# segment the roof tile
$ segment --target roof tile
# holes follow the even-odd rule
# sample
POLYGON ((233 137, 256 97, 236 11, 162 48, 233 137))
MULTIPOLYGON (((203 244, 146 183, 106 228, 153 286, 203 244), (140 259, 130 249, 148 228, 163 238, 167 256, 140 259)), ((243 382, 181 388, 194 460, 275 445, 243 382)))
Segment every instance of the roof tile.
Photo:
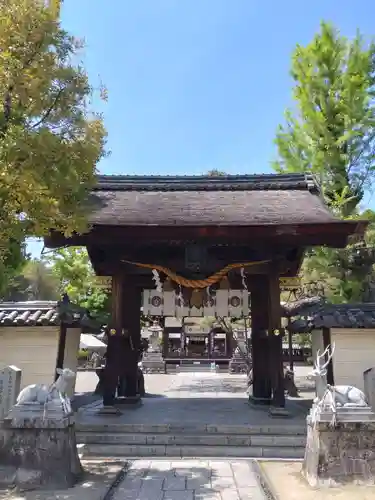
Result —
POLYGON ((280 189, 262 190, 163 191, 109 190, 103 189, 92 194, 91 198, 93 205, 89 223, 100 225, 174 226, 181 225, 198 226, 202 225, 243 226, 312 223, 329 223, 337 220, 328 209, 319 195, 313 194, 308 190, 295 189, 291 190, 280 189))
POLYGON ((85 310, 69 303, 65 307, 61 307, 62 302, 52 301, 28 301, 24 302, 6 302, 0 303, 0 327, 33 326, 57 326, 62 322, 70 325, 93 326, 93 321, 85 312, 85 310))
POLYGON ((294 318, 290 323, 289 328, 294 333, 299 333, 310 332, 315 329, 328 328, 340 328, 371 329, 375 328, 375 303, 349 304, 328 304, 316 298, 306 299, 305 304, 301 301, 283 306, 284 314, 290 318, 294 318))

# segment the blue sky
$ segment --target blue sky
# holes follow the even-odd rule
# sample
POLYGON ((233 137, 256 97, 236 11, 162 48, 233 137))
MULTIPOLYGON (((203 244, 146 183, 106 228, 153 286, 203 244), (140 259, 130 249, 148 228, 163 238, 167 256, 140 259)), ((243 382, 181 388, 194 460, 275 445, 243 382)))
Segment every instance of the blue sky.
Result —
MULTIPOLYGON (((202 174, 213 168, 232 173, 262 173, 270 171, 270 161, 276 156, 273 141, 278 124, 282 122, 285 108, 291 104, 290 56, 296 43, 307 44, 318 29, 321 19, 333 22, 343 34, 352 37, 358 28, 367 37, 374 35, 375 2, 368 0, 318 0, 307 2, 292 0, 141 0, 112 0, 106 3, 92 0, 65 0, 62 13, 63 28, 86 40, 86 48, 82 54, 82 61, 88 72, 93 85, 104 83, 108 90, 108 103, 94 102, 92 107, 103 113, 109 136, 107 145, 112 154, 100 163, 100 172, 110 174, 202 174)), ((33 243, 29 248, 35 256, 39 253, 41 246, 33 243)))

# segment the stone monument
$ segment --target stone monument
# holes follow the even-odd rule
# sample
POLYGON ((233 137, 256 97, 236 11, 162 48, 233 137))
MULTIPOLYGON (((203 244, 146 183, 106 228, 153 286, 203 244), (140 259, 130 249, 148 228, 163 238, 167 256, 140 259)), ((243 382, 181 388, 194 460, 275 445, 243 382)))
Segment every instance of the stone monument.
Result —
POLYGON ((307 440, 302 472, 311 487, 336 486, 347 483, 374 484, 375 472, 375 415, 363 392, 353 386, 331 386, 325 382, 326 369, 333 356, 334 347, 328 346, 322 354, 318 353, 312 374, 316 379, 317 394, 307 419, 307 440))
POLYGON ((249 371, 249 367, 247 363, 245 358, 246 354, 245 355, 246 350, 241 350, 240 347, 236 347, 232 355, 232 357, 229 363, 228 369, 229 373, 246 373, 249 371))
POLYGON ((0 421, 2 421, 7 415, 11 408, 15 405, 18 395, 20 391, 21 377, 21 370, 14 366, 8 366, 0 371, 0 421))
POLYGON ((81 475, 82 469, 77 450, 74 422, 74 418, 69 399, 66 395, 66 390, 72 378, 76 375, 69 369, 58 370, 58 379, 49 387, 38 383, 27 387, 20 392, 16 403, 5 418, 0 429, 0 466, 2 470, 2 487, 17 487, 23 489, 65 489, 73 486, 81 475))
POLYGON ((163 358, 160 342, 159 336, 159 332, 160 328, 155 331, 152 331, 151 335, 149 339, 149 346, 147 351, 143 352, 142 363, 142 368, 145 373, 165 373, 165 362, 163 358))

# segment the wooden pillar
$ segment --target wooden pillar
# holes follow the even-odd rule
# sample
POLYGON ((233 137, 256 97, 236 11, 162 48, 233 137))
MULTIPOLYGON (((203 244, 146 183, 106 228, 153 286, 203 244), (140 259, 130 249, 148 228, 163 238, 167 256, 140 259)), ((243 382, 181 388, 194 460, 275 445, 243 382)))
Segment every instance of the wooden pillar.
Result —
MULTIPOLYGON (((331 342, 331 333, 329 328, 324 327, 322 330, 323 341, 323 345, 324 351, 328 346, 332 347, 331 342)), ((327 383, 333 386, 334 384, 334 379, 333 366, 332 359, 331 359, 327 367, 327 383)))
POLYGON ((293 346, 293 336, 292 332, 288 329, 288 338, 289 356, 289 360, 290 370, 294 372, 294 365, 293 346))
POLYGON ((62 369, 64 366, 65 349, 66 345, 67 327, 66 323, 61 323, 60 326, 58 348, 56 366, 54 381, 56 381, 59 376, 56 370, 59 368, 62 369))
POLYGON ((285 408, 284 376, 282 350, 282 333, 278 335, 272 334, 269 337, 269 364, 272 393, 272 406, 278 408, 285 408))
POLYGON ((138 393, 138 364, 141 354, 141 328, 140 324, 141 314, 141 310, 142 288, 138 287, 133 278, 128 276, 124 281, 122 287, 122 353, 121 374, 124 378, 125 388, 123 395, 129 398, 136 398, 138 393))
POLYGON ((123 291, 124 277, 122 273, 118 273, 112 277, 112 290, 111 305, 112 309, 111 314, 111 328, 116 330, 115 335, 121 335, 123 315, 123 291))
POLYGON ((269 353, 268 344, 268 299, 269 295, 268 278, 266 275, 253 275, 251 283, 251 310, 252 332, 251 344, 252 354, 253 384, 253 389, 251 401, 258 404, 269 404, 271 397, 271 387, 268 367, 269 363, 268 357, 269 353))
POLYGON ((228 331, 227 333, 226 331, 226 357, 232 357, 233 351, 234 340, 233 337, 233 332, 228 331))
POLYGON ((162 318, 160 323, 163 329, 162 334, 162 354, 164 361, 168 356, 168 350, 169 338, 169 334, 165 326, 165 318, 162 318))
POLYGON ((113 406, 115 402, 116 392, 121 372, 122 350, 123 341, 122 336, 122 311, 123 289, 124 276, 120 272, 112 276, 111 316, 108 332, 108 342, 106 354, 106 363, 104 376, 103 393, 103 405, 106 407, 113 406))
POLYGON ((269 371, 272 393, 272 406, 279 408, 285 408, 285 403, 284 379, 282 341, 281 320, 280 289, 280 282, 279 273, 277 267, 272 267, 268 276, 269 310, 269 371))
POLYGON ((256 275, 252 276, 251 290, 252 350, 253 378, 253 392, 251 400, 255 403, 270 404, 279 407, 285 406, 282 347, 280 294, 279 275, 276 269, 271 269, 269 275, 256 275), (279 334, 275 335, 276 330, 279 334))

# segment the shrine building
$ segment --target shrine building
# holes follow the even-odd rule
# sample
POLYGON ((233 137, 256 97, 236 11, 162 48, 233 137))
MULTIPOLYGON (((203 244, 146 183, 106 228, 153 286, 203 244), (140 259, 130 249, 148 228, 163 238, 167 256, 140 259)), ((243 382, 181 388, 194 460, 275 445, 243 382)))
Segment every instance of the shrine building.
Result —
POLYGON ((139 358, 141 305, 151 317, 218 316, 251 317, 253 373, 253 392, 251 398, 255 404, 270 404, 275 407, 284 407, 280 290, 284 280, 297 276, 306 249, 313 246, 345 247, 350 236, 363 235, 367 223, 362 221, 337 219, 325 205, 318 185, 312 176, 300 174, 276 174, 272 175, 224 176, 99 176, 90 198, 89 232, 69 238, 53 231, 45 241, 46 247, 55 248, 66 246, 85 246, 97 275, 112 277, 112 319, 108 344, 104 406, 113 406, 118 377, 126 378, 126 395, 131 398, 137 395, 137 363, 139 358))

